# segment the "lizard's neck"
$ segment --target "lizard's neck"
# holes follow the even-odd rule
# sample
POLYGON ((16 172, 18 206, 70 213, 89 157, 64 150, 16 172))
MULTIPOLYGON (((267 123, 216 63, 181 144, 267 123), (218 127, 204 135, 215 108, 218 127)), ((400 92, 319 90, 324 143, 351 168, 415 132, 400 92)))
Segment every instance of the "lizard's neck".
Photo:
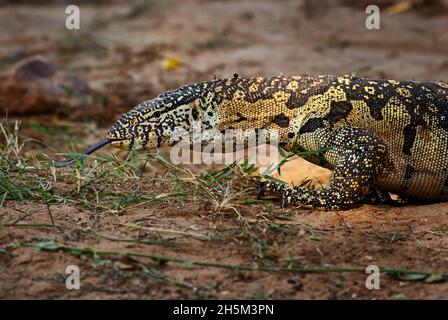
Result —
POLYGON ((280 76, 269 78, 237 78, 213 81, 213 86, 209 88, 200 100, 203 111, 203 122, 212 124, 212 126, 221 131, 228 129, 253 130, 265 129, 271 132, 276 131, 279 139, 279 143, 284 144, 290 142, 288 134, 291 122, 297 114, 297 110, 305 105, 309 98, 324 88, 330 82, 330 77, 307 77, 297 76, 291 77, 280 76))

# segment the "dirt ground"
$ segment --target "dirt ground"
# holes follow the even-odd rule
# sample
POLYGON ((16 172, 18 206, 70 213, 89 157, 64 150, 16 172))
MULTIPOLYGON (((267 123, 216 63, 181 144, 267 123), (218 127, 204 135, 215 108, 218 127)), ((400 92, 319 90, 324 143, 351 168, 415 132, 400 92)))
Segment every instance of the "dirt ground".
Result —
MULTIPOLYGON (((48 184, 49 195, 21 200, 0 196, 0 298, 58 299, 63 298, 108 299, 169 299, 174 298, 265 299, 448 299, 448 281, 418 273, 440 274, 448 272, 448 204, 410 205, 399 207, 365 204, 347 211, 325 212, 283 207, 277 201, 256 201, 256 188, 240 179, 225 182, 231 193, 214 186, 221 198, 203 196, 200 191, 183 195, 175 181, 168 179, 159 163, 150 162, 142 176, 130 174, 105 177, 97 173, 94 161, 89 160, 86 168, 29 171, 48 184), (381 289, 366 290, 365 282, 368 275, 363 271, 369 264, 392 270, 381 273, 381 289), (81 290, 68 290, 65 285, 67 265, 77 265, 80 270, 81 290), (89 180, 92 173, 96 180, 89 180)), ((88 84, 92 99, 73 104, 62 102, 40 112, 8 110, 8 123, 21 120, 20 137, 25 143, 22 153, 30 160, 34 156, 43 163, 46 155, 72 151, 71 142, 79 151, 103 138, 108 128, 120 114, 144 99, 149 99, 164 91, 192 82, 234 76, 269 76, 281 74, 346 74, 395 79, 448 80, 448 11, 446 2, 415 7, 398 14, 385 13, 394 1, 377 1, 382 9, 381 30, 367 30, 365 8, 371 1, 215 1, 193 0, 189 1, 148 1, 81 3, 81 31, 65 30, 65 6, 57 0, 34 6, 27 3, 13 6, 6 0, 0 8, 0 71, 6 74, 21 60, 40 55, 65 72, 75 75, 88 84)), ((329 172, 298 160, 286 163, 281 177, 296 183, 310 177, 323 183, 328 180, 329 172)), ((15 106, 25 96, 8 96, 8 89, 0 101, 15 106)), ((192 172, 202 173, 205 167, 191 167, 192 172)), ((106 148, 99 154, 110 155, 113 149, 106 148)))

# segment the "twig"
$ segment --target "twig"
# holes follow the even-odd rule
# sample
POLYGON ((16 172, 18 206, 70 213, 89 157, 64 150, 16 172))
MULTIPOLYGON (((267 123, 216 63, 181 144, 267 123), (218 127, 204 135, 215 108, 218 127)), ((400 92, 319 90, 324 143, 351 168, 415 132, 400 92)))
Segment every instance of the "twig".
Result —
POLYGON ((52 213, 50 207, 49 203, 48 205, 47 203, 47 210, 50 217, 51 222, 54 227, 55 225, 55 224, 52 213))
POLYGON ((209 236, 202 234, 191 232, 180 231, 176 230, 153 227, 140 226, 136 224, 127 223, 123 225, 126 227, 144 230, 151 231, 177 234, 181 235, 188 236, 199 239, 200 240, 211 240, 210 236, 209 236))
POLYGON ((17 223, 30 216, 34 213, 30 212, 32 213, 26 213, 20 210, 20 212, 25 213, 24 215, 17 218, 10 223, 5 224, 5 226, 16 226, 17 224, 17 223))
MULTIPOLYGON (((238 271, 253 271, 276 272, 311 273, 365 273, 365 268, 339 268, 317 267, 302 268, 296 267, 283 267, 256 265, 242 265, 224 264, 212 262, 191 260, 161 255, 148 254, 124 251, 107 250, 88 247, 75 247, 57 243, 53 241, 30 244, 17 244, 12 248, 23 247, 28 247, 46 251, 55 252, 61 250, 74 255, 89 254, 93 256, 102 255, 100 254, 124 256, 135 258, 139 257, 144 258, 148 258, 159 264, 170 262, 177 263, 186 266, 194 266, 216 268, 238 271)), ((415 280, 414 276, 420 276, 419 281, 427 278, 436 276, 439 281, 448 281, 448 272, 442 273, 427 272, 385 267, 379 267, 380 271, 393 276, 397 276, 403 280, 415 280)))

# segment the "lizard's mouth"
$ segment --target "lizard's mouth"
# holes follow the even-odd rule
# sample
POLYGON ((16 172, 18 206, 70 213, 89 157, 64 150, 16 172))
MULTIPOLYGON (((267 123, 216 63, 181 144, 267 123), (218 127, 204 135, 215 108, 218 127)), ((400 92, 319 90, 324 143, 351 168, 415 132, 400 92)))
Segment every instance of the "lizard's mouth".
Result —
POLYGON ((122 149, 126 149, 130 148, 131 145, 133 140, 131 139, 113 139, 115 140, 110 139, 110 143, 112 147, 122 149))
POLYGON ((140 135, 136 134, 116 134, 112 129, 107 133, 106 137, 112 147, 122 149, 130 149, 134 143, 134 141, 140 137, 140 135))

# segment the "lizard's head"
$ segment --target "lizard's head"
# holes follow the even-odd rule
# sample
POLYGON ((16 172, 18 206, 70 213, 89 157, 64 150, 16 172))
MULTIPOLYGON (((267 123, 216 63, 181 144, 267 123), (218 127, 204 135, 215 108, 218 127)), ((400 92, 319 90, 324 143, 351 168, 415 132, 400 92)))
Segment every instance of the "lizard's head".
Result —
POLYGON ((154 99, 143 102, 127 113, 120 118, 107 133, 107 138, 86 149, 81 155, 67 159, 53 162, 56 167, 61 167, 72 164, 74 161, 92 153, 110 143, 114 147, 124 149, 129 149, 140 150, 145 148, 150 149, 162 146, 174 144, 183 138, 182 134, 185 134, 189 132, 194 121, 200 120, 199 109, 199 103, 193 86, 188 86, 176 90, 167 92, 154 99))
POLYGON ((189 89, 190 88, 186 87, 166 93, 154 99, 143 102, 132 110, 122 116, 107 133, 107 139, 111 140, 111 145, 117 148, 140 150, 145 148, 150 149, 173 144, 180 140, 180 135, 190 130, 193 121, 197 121, 199 117, 198 106, 198 101, 189 89))
POLYGON ((188 131, 189 121, 189 112, 191 108, 190 104, 180 105, 172 109, 152 103, 147 105, 144 103, 136 108, 125 114, 121 117, 107 133, 107 138, 111 140, 111 145, 115 148, 140 150, 145 148, 151 149, 167 145, 172 141, 173 132, 182 128, 188 131))

